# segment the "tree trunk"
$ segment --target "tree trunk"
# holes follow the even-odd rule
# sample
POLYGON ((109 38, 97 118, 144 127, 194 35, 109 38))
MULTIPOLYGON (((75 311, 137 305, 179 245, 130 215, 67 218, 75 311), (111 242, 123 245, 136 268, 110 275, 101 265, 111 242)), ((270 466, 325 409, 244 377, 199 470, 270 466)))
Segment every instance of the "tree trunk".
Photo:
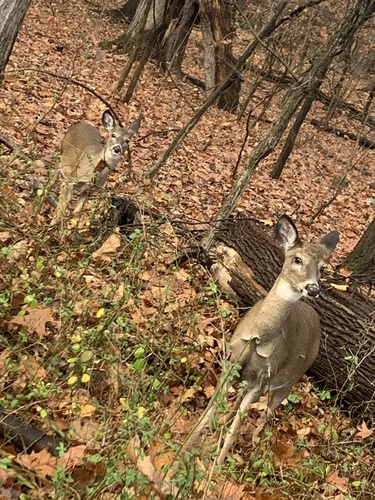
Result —
POLYGON ((140 0, 133 18, 130 24, 124 33, 113 42, 119 50, 129 54, 135 47, 139 53, 139 57, 141 57, 143 50, 147 50, 147 46, 151 43, 154 49, 159 48, 159 38, 158 34, 159 30, 166 30, 165 20, 169 15, 169 10, 175 6, 175 0, 140 0))
POLYGON ((310 94, 306 97, 296 118, 290 130, 286 139, 282 150, 276 162, 271 174, 271 178, 275 179, 279 179, 282 173, 284 167, 294 147, 295 141, 298 135, 300 129, 315 99, 318 88, 317 88, 314 94, 310 94))
POLYGON ((116 8, 105 11, 105 14, 112 17, 114 19, 120 21, 124 19, 131 21, 133 18, 137 9, 139 0, 127 0, 124 4, 116 8))
POLYGON ((182 63, 190 33, 197 18, 199 7, 197 0, 185 0, 182 8, 178 16, 172 20, 164 37, 164 58, 165 70, 172 70, 179 78, 183 78, 182 63))
POLYGON ((362 236, 353 250, 340 266, 349 269, 352 273, 352 278, 364 282, 371 283, 375 283, 375 218, 374 218, 362 236))
MULTIPOLYGON (((306 97, 299 113, 287 137, 282 150, 271 173, 271 177, 274 179, 279 179, 286 163, 292 151, 301 127, 316 97, 322 82, 329 68, 330 64, 326 66, 325 73, 321 75, 321 80, 319 84, 313 86, 309 93, 306 97)), ((347 36, 338 51, 331 53, 329 63, 342 52, 346 52, 350 53, 350 47, 353 42, 354 33, 358 30, 367 19, 366 15, 359 18, 357 25, 354 21, 351 26, 344 22, 345 18, 339 28, 345 29, 347 36)), ((332 108, 326 115, 326 120, 327 120, 337 105, 337 101, 342 83, 341 80, 333 93, 331 102, 332 108)), ((345 77, 345 71, 342 76, 343 80, 345 77)), ((348 69, 348 63, 345 68, 348 69)))
POLYGON ((113 92, 118 93, 124 84, 135 62, 139 61, 138 67, 135 71, 126 94, 123 99, 123 102, 129 102, 136 85, 138 79, 144 67, 148 60, 153 58, 157 60, 165 71, 166 65, 162 42, 168 27, 181 8, 178 0, 140 0, 137 10, 127 30, 119 37, 115 41, 104 42, 100 45, 105 46, 115 44, 119 50, 129 53, 129 59, 122 72, 113 92))
MULTIPOLYGON (((375 330, 373 314, 375 307, 375 303, 353 290, 340 292, 331 287, 329 278, 326 283, 322 282, 322 293, 320 298, 310 302, 319 315, 322 328, 322 339, 318 356, 309 372, 318 384, 322 382, 342 399, 350 404, 350 409, 373 416, 375 409, 375 392, 374 379, 375 363, 373 354, 375 350, 375 330)), ((282 251, 277 245, 274 238, 251 219, 235 221, 226 221, 222 225, 210 253, 217 261, 210 269, 222 289, 239 299, 240 303, 247 307, 251 306, 265 295, 271 288, 282 267, 283 259, 282 251)))
POLYGON ((257 35, 255 39, 238 59, 236 66, 232 71, 208 97, 201 107, 196 112, 189 122, 181 129, 167 149, 152 166, 149 170, 149 176, 152 180, 156 176, 161 167, 169 157, 179 146, 185 138, 196 125, 207 110, 230 83, 232 78, 236 78, 238 73, 246 62, 253 54, 262 38, 265 38, 269 36, 275 28, 277 20, 285 7, 287 3, 287 0, 283 0, 278 2, 270 18, 257 35))
POLYGON ((4 78, 4 72, 20 27, 30 3, 30 0, 0 0, 0 80, 0 85, 4 78))
MULTIPOLYGON (((206 92, 208 97, 214 91, 219 84, 223 81, 232 73, 236 63, 232 48, 232 38, 234 33, 233 24, 234 13, 233 8, 230 2, 223 2, 219 0, 200 0, 200 18, 203 37, 206 92)), ((239 73, 232 80, 230 85, 219 95, 217 102, 217 106, 230 112, 235 112, 238 108, 240 89, 240 82, 239 73)))

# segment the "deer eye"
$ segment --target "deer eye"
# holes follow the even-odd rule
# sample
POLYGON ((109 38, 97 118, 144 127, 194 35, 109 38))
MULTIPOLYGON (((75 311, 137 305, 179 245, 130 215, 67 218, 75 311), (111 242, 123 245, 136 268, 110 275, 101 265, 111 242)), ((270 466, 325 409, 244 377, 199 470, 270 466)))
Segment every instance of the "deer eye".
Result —
POLYGON ((293 262, 298 265, 301 265, 303 262, 301 258, 299 257, 294 257, 293 262))
POLYGON ((325 272, 327 268, 328 267, 324 264, 322 264, 319 269, 320 272, 325 272))
POLYGON ((117 138, 117 135, 114 133, 112 133, 111 136, 114 140, 115 139, 117 138))

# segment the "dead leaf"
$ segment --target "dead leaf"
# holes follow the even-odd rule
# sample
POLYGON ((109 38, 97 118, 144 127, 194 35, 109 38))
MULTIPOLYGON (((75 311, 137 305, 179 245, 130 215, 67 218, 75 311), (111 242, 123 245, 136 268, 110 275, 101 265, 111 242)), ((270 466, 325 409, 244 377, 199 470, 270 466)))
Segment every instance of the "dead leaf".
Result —
POLYGON ((197 391, 193 388, 190 388, 186 390, 182 396, 180 402, 181 400, 181 404, 182 403, 193 397, 196 392, 197 391))
POLYGON ((173 474, 173 469, 170 467, 173 463, 176 457, 175 452, 170 449, 166 447, 164 443, 155 443, 150 446, 149 450, 152 461, 156 469, 160 471, 165 465, 169 466, 164 470, 168 470, 165 475, 166 479, 170 479, 173 474))
POLYGON ((99 428, 99 423, 92 419, 84 419, 80 418, 71 422, 71 427, 74 431, 74 437, 77 443, 78 439, 82 443, 86 443, 94 439, 97 432, 99 428))
POLYGON ((264 224, 265 226, 272 227, 274 224, 273 220, 269 219, 260 219, 260 222, 264 224))
POLYGON ((107 239, 99 249, 95 251, 92 255, 93 260, 97 262, 103 262, 107 263, 111 262, 112 258, 117 254, 117 250, 121 244, 121 236, 117 233, 112 233, 107 239))
POLYGON ((52 477, 55 471, 57 460, 46 450, 44 449, 37 453, 33 451, 29 454, 22 454, 18 455, 15 461, 22 466, 28 469, 34 471, 38 475, 44 477, 52 477))
POLYGON ((4 243, 9 240, 11 236, 10 233, 11 232, 5 231, 4 232, 0 232, 0 242, 3 243, 4 243))
POLYGON ((50 322, 54 324, 55 322, 52 312, 51 308, 37 308, 33 309, 29 307, 25 307, 26 314, 23 316, 16 316, 12 318, 9 322, 11 324, 16 324, 21 326, 25 326, 28 333, 36 333, 42 336, 48 336, 49 334, 46 329, 46 323, 50 322))
POLYGON ((211 398, 211 397, 214 393, 216 388, 212 385, 211 385, 204 388, 204 394, 205 394, 207 398, 211 398))
POLYGON ((140 440, 138 436, 136 434, 129 442, 126 449, 126 453, 131 462, 131 463, 136 464, 137 460, 139 456, 140 444, 140 440))
POLYGON ((348 490, 348 479, 343 477, 339 476, 339 472, 340 471, 336 470, 329 474, 329 475, 327 479, 328 483, 329 483, 337 487, 341 492, 346 493, 348 490))
POLYGON ((349 286, 348 284, 340 284, 330 283, 330 286, 335 289, 339 291, 343 291, 344 292, 348 290, 349 286))
POLYGON ((65 261, 68 257, 69 256, 67 252, 63 251, 57 256, 57 261, 60 262, 61 262, 65 261))
POLYGON ((304 438, 310 435, 312 431, 312 427, 310 426, 306 426, 301 428, 296 431, 299 438, 304 438))
POLYGON ((352 275, 353 271, 350 270, 345 268, 340 268, 339 271, 340 274, 345 277, 350 277, 352 275))
POLYGON ((93 405, 89 404, 84 404, 86 405, 82 406, 79 412, 79 415, 83 417, 86 417, 91 416, 95 413, 96 409, 97 408, 93 405))
POLYGON ((30 247, 29 241, 27 240, 20 240, 9 248, 9 252, 8 257, 10 262, 14 262, 15 261, 21 256, 27 253, 27 252, 30 247))
POLYGON ((359 430, 360 431, 356 433, 355 436, 360 437, 363 439, 364 439, 372 435, 373 433, 373 429, 369 429, 364 421, 363 421, 359 430))
POLYGON ((79 446, 72 447, 67 450, 63 456, 57 459, 57 465, 64 469, 76 467, 83 464, 86 447, 86 445, 77 445, 79 446))
POLYGON ((228 481, 224 486, 222 493, 222 500, 240 500, 243 498, 244 494, 245 485, 238 485, 234 483, 228 481))

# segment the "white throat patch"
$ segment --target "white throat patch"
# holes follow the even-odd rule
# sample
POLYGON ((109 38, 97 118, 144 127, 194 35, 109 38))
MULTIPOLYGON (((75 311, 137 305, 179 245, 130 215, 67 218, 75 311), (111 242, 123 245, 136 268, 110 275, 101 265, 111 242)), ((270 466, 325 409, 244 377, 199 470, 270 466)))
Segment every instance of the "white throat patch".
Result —
POLYGON ((277 295, 281 297, 284 300, 288 302, 295 302, 299 300, 302 296, 302 293, 297 291, 293 289, 289 283, 285 280, 280 280, 278 284, 277 285, 276 291, 277 295))

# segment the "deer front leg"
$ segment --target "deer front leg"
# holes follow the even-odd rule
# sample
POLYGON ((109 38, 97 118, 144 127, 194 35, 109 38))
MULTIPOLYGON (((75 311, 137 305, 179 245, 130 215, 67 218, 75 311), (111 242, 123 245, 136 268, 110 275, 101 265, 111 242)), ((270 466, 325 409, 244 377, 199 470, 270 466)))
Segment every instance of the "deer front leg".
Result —
MULTIPOLYGON (((264 393, 267 383, 268 377, 264 374, 258 377, 255 381, 250 381, 247 386, 245 396, 242 392, 238 397, 234 407, 228 416, 234 417, 231 425, 227 432, 224 443, 217 461, 218 465, 222 465, 229 451, 236 439, 238 430, 242 419, 245 414, 247 409, 250 404, 257 402, 264 393)), ((227 419, 229 422, 230 418, 227 419)))
POLYGON ((72 197, 73 193, 73 185, 68 182, 64 182, 61 189, 57 205, 55 214, 51 222, 51 226, 57 224, 65 213, 68 205, 72 197))

